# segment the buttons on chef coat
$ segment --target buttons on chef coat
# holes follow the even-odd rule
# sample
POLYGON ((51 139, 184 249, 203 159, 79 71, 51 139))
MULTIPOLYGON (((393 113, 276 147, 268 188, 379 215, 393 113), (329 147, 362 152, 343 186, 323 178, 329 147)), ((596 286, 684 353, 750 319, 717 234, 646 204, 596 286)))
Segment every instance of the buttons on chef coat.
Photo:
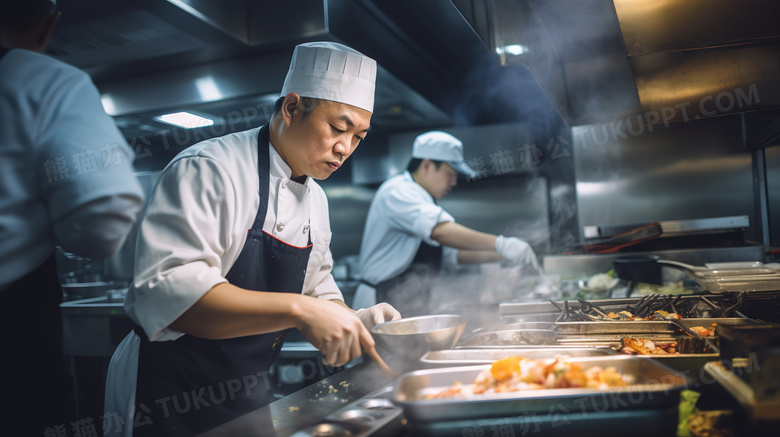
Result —
POLYGON ((281 183, 281 187, 284 188, 286 188, 287 187, 288 179, 284 178, 286 179, 282 179, 281 183))
POLYGON ((277 232, 281 232, 284 229, 285 225, 286 224, 279 222, 276 227, 277 231, 277 232))
POLYGON ((307 233, 309 230, 309 225, 307 224, 308 225, 304 225, 303 230, 303 234, 307 233))

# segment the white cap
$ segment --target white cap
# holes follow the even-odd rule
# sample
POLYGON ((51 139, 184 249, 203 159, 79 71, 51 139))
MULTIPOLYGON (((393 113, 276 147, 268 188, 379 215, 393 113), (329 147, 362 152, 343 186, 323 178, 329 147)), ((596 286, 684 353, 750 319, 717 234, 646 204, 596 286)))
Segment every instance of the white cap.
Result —
POLYGON ((446 162, 457 171, 470 177, 474 177, 477 174, 463 161, 463 146, 462 142, 453 136, 447 133, 439 131, 432 131, 420 135, 416 137, 413 143, 413 147, 412 158, 428 159, 446 162))
POLYGON ((281 96, 286 96, 293 91, 303 97, 307 97, 328 100, 347 104, 373 112, 376 75, 377 69, 376 62, 357 51, 339 43, 329 42, 314 42, 297 45, 294 51, 290 67, 283 85, 281 96))

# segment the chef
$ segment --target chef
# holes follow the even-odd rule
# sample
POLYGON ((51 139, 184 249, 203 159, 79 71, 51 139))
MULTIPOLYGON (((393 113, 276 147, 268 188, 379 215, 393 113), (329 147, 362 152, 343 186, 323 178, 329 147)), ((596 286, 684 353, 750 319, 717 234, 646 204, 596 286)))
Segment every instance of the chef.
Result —
POLYGON ((193 436, 273 401, 267 372, 282 346, 287 328, 297 328, 322 353, 326 365, 341 366, 375 346, 367 327, 401 317, 388 303, 356 311, 348 309, 332 276, 331 234, 325 193, 313 179, 327 179, 351 155, 368 132, 373 109, 376 68, 375 61, 344 45, 324 41, 298 45, 270 121, 263 127, 204 141, 183 151, 163 170, 139 229, 134 280, 123 306, 137 326, 116 349, 110 365, 106 391, 105 418, 120 417, 125 426, 105 420, 106 434, 193 436))
POLYGON ((60 305, 63 300, 63 291, 58 279, 56 246, 67 253, 98 260, 113 255, 121 248, 143 205, 143 192, 133 172, 133 153, 111 117, 105 113, 97 89, 87 73, 45 54, 46 45, 61 15, 52 0, 0 0, 0 172, 0 342, 3 346, 3 404, 0 436, 42 435, 75 419, 69 400, 73 379, 66 373, 60 305))
POLYGON ((458 173, 473 176, 473 171, 463 160, 463 143, 446 132, 432 131, 417 136, 413 143, 412 157, 406 171, 385 181, 379 188, 370 205, 361 245, 359 264, 361 284, 356 291, 355 305, 364 305, 377 300, 390 303, 406 317, 430 313, 430 290, 434 285, 443 265, 469 264, 499 261, 505 259, 516 264, 538 266, 536 256, 528 243, 518 238, 480 232, 456 223, 454 217, 437 204, 436 200, 445 197, 456 184, 458 173))

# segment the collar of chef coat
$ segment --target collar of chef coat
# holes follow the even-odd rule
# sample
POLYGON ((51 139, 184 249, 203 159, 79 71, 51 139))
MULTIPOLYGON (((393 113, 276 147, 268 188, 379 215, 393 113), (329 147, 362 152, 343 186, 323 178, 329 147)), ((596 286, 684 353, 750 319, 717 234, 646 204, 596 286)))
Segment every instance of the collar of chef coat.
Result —
MULTIPOLYGON (((270 159, 270 172, 272 176, 291 180, 292 174, 291 168, 289 166, 282 158, 273 145, 269 141, 270 159)), ((307 189, 310 188, 310 177, 306 176, 303 184, 307 189)))
POLYGON ((403 174, 403 178, 408 181, 414 184, 414 185, 418 190, 428 201, 432 203, 437 204, 433 196, 415 180, 410 172, 407 169, 403 174))

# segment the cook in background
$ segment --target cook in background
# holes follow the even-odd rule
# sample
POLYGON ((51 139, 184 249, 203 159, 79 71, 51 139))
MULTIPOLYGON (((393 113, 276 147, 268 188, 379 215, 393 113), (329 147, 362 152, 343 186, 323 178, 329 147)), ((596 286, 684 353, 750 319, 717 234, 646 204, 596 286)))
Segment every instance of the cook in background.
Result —
POLYGON ((445 132, 433 131, 418 136, 414 139, 412 157, 406 171, 385 181, 379 188, 370 205, 361 245, 359 263, 361 283, 356 291, 354 306, 364 306, 376 301, 386 301, 399 310, 404 317, 426 314, 434 309, 429 308, 430 290, 439 274, 443 264, 454 265, 493 262, 505 259, 521 265, 528 264, 538 266, 538 260, 528 243, 518 238, 479 232, 456 223, 454 217, 437 204, 435 200, 445 197, 457 183, 457 174, 473 175, 473 171, 463 161, 463 146, 460 140, 445 132))
POLYGON ((297 45, 289 70, 268 125, 204 141, 183 151, 165 168, 153 192, 139 231, 134 278, 125 302, 125 309, 137 326, 118 347, 110 363, 106 393, 106 416, 119 414, 125 425, 108 431, 128 435, 195 435, 273 401, 273 393, 267 373, 283 344, 287 328, 297 328, 323 355, 325 363, 340 367, 375 345, 367 327, 401 316, 386 303, 356 312, 347 307, 331 273, 333 264, 327 198, 315 179, 326 179, 344 163, 367 134, 373 109, 376 68, 375 61, 342 44, 323 42, 297 45), (201 393, 208 406, 182 407, 188 394, 201 393), (229 383, 241 382, 238 390, 229 383), (179 409, 169 402, 175 398, 179 409))
POLYGON ((0 0, 0 328, 3 350, 3 420, 0 426, 0 435, 42 435, 58 426, 70 427, 77 419, 68 399, 73 384, 66 372, 62 351, 62 329, 59 305, 63 298, 55 263, 55 244, 82 257, 97 258, 110 256, 121 247, 143 204, 143 192, 133 173, 133 153, 110 117, 104 112, 98 92, 87 73, 43 54, 46 44, 60 16, 53 2, 45 0, 0 0))

